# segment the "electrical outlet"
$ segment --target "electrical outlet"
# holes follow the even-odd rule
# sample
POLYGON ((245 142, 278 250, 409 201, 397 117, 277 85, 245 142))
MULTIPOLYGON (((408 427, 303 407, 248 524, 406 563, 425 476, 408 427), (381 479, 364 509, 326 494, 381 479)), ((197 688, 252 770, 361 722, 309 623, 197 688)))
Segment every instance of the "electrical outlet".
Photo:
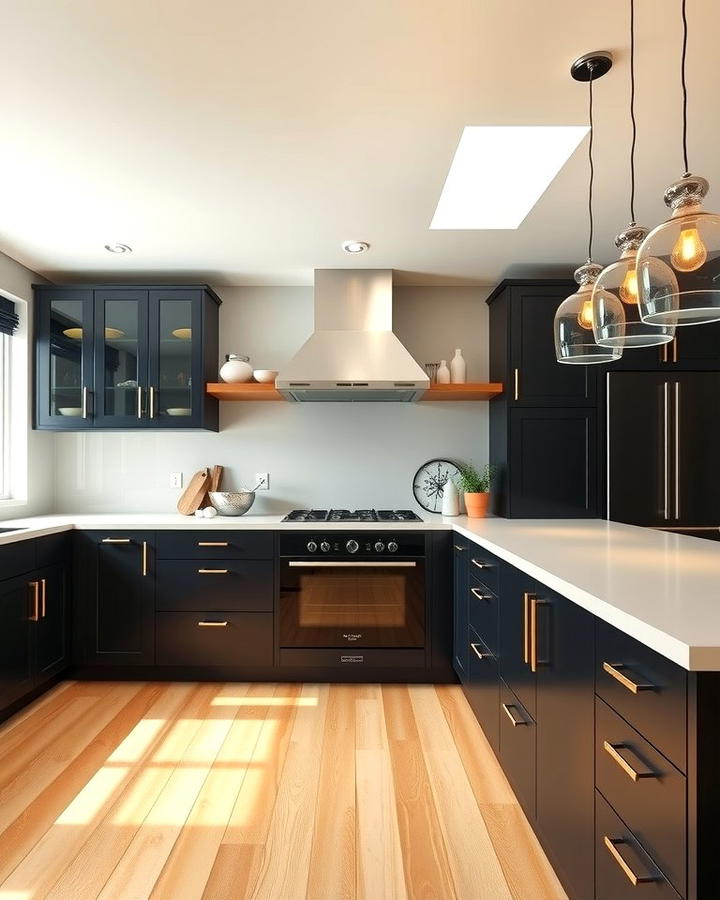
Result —
POLYGON ((170 474, 170 487, 173 488, 178 488, 178 489, 183 487, 183 472, 174 472, 170 474))
POLYGON ((255 475, 256 491, 269 491, 269 473, 256 473, 255 475))

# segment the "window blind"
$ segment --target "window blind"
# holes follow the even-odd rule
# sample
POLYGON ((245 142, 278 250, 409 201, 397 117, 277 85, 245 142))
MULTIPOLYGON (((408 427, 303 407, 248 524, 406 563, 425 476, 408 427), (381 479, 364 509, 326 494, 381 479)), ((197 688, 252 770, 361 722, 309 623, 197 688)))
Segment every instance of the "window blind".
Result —
POLYGON ((19 319, 15 309, 14 302, 6 298, 0 296, 0 334, 13 335, 19 324, 19 319))

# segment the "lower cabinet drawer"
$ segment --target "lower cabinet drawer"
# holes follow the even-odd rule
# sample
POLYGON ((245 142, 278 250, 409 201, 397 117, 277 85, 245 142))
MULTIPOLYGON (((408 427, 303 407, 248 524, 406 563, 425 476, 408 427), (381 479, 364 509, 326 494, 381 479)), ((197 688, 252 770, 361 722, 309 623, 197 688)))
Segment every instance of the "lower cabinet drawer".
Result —
POLYGON ((156 618, 157 664, 161 665, 246 667, 251 666, 273 666, 273 615, 265 613, 202 612, 158 612, 156 618))
POLYGON ((500 560, 488 551, 476 544, 472 543, 469 546, 469 556, 468 563, 470 576, 479 580, 492 591, 497 592, 499 585, 500 560))
POLYGON ((604 622, 598 622, 597 636, 596 693, 677 766, 682 772, 686 771, 687 671, 641 643, 604 622))
POLYGON ((501 679, 500 684, 500 758, 503 769, 511 784, 519 801, 531 821, 535 819, 536 813, 536 723, 512 691, 501 679))
POLYGON ((498 754, 499 744, 499 676, 496 658, 480 637, 470 628, 469 633, 469 655, 468 676, 464 689, 467 699, 493 750, 498 754))
POLYGON ((208 528, 200 531, 170 530, 158 531, 156 535, 156 555, 158 559, 271 559, 273 554, 273 532, 259 532, 240 529, 225 531, 208 528))
POLYGON ((273 565, 271 561, 252 561, 199 559, 195 560, 157 561, 156 609, 177 611, 188 610, 222 610, 252 612, 273 612, 273 565))
POLYGON ((596 785, 679 892, 684 895, 686 888, 686 778, 636 731, 600 699, 596 698, 596 785))
POLYGON ((596 885, 595 900, 635 900, 639 897, 655 900, 680 900, 680 896, 665 877, 631 832, 598 791, 596 791, 596 885))
POLYGON ((482 639, 492 653, 497 654, 498 648, 498 600, 494 593, 475 579, 470 579, 468 594, 468 606, 469 622, 472 627, 482 639))
POLYGON ((425 649, 383 649, 379 648, 335 649, 311 649, 281 648, 280 653, 280 665, 284 667, 313 668, 337 668, 338 680, 342 680, 341 676, 346 672, 355 672, 359 674, 368 669, 423 669, 425 665, 425 649))

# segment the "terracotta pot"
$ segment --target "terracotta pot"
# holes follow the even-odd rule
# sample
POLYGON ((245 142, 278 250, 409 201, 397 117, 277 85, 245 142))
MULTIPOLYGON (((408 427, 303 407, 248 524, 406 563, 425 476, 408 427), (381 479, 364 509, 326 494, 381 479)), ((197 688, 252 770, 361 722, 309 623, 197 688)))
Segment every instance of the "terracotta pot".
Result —
POLYGON ((464 496, 467 516, 471 518, 483 518, 487 516, 490 495, 488 491, 481 493, 465 493, 464 496))

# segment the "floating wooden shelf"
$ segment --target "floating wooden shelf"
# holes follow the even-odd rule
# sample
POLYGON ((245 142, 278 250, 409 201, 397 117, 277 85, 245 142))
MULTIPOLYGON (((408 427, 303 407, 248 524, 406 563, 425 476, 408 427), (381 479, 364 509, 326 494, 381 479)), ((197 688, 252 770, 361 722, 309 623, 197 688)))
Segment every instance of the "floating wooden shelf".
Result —
POLYGON ((274 383, 250 383, 208 383, 206 390, 209 395, 220 400, 231 401, 284 401, 284 399, 276 389, 274 383))
MULTIPOLYGON (((420 401, 487 401, 502 393, 503 385, 499 383, 468 383, 464 384, 433 384, 423 396, 420 401)), ((238 384, 212 383, 207 384, 207 393, 220 400, 231 401, 283 401, 284 399, 273 384, 251 383, 238 384)))

